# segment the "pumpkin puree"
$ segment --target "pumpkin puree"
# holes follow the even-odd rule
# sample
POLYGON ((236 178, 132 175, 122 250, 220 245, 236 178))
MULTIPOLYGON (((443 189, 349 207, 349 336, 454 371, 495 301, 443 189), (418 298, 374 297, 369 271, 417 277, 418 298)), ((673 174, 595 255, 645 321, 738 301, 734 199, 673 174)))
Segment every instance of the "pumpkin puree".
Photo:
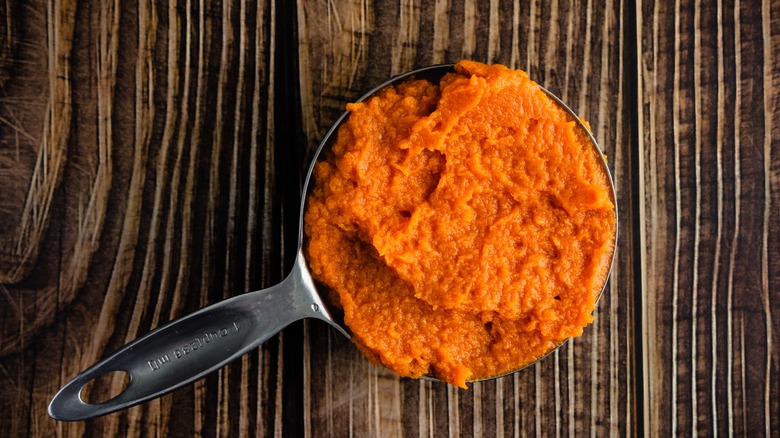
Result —
POLYGON ((335 292, 356 343, 369 358, 405 377, 433 376, 464 388, 466 381, 503 374, 532 362, 570 337, 579 336, 593 318, 591 314, 609 270, 615 238, 615 209, 607 176, 585 132, 523 72, 463 60, 436 85, 424 80, 411 80, 383 90, 366 102, 346 105, 350 115, 331 150, 315 168, 315 184, 305 215, 308 262, 314 277, 335 292))

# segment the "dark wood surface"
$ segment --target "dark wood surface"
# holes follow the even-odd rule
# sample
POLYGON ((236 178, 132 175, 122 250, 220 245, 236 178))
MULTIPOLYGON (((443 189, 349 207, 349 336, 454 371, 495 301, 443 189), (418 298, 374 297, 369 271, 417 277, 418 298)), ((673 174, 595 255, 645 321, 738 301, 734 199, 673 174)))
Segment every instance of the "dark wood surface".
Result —
MULTIPOLYGON (((734 434, 751 436, 780 435, 780 33, 780 1, 668 2, 608 0, 502 1, 451 0, 295 1, 184 0, 167 4, 150 1, 1 1, 0 6, 0 417, 0 436, 196 436, 561 436, 734 434), (300 186, 316 144, 350 100, 392 75, 411 68, 467 58, 522 68, 587 119, 609 158, 618 194, 620 240, 612 278, 585 333, 536 365, 507 377, 471 385, 468 390, 401 378, 368 363, 350 342, 319 321, 298 322, 238 361, 198 383, 128 411, 81 423, 57 423, 46 416, 46 406, 57 389, 74 375, 118 347, 169 320, 226 297, 276 284, 291 267, 296 246, 300 186)), ((111 379, 95 383, 89 397, 104 397, 122 384, 111 379)))

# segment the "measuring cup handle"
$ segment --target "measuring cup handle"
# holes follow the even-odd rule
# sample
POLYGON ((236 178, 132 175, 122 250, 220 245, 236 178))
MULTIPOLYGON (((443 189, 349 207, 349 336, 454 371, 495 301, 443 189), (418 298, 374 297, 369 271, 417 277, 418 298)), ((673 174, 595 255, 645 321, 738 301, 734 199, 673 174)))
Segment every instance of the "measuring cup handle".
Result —
POLYGON ((223 366, 253 349, 292 322, 307 317, 325 318, 320 314, 322 305, 308 283, 310 278, 301 263, 296 263, 292 273, 280 284, 266 289, 237 296, 204 308, 194 313, 171 322, 126 345, 113 354, 72 379, 55 395, 48 408, 49 415, 57 420, 72 421, 82 420, 114 412, 160 396, 199 379, 223 366), (87 383, 107 373, 116 371, 129 373, 129 385, 117 396, 105 402, 94 404, 85 403, 80 394, 87 383))

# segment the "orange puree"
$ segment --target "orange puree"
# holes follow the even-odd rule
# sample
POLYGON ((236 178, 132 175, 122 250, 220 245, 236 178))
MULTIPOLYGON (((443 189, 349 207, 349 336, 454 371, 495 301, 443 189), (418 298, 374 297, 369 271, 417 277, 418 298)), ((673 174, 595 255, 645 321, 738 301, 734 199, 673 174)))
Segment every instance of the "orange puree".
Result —
POLYGON ((336 144, 315 169, 315 185, 304 217, 309 265, 315 278, 329 287, 338 297, 355 342, 369 358, 406 377, 434 376, 463 388, 468 380, 500 375, 533 362, 568 338, 583 334, 606 278, 614 248, 615 212, 609 180, 583 129, 522 72, 463 60, 436 86, 424 80, 409 80, 394 88, 386 88, 366 102, 347 105, 349 120, 339 128, 336 144))

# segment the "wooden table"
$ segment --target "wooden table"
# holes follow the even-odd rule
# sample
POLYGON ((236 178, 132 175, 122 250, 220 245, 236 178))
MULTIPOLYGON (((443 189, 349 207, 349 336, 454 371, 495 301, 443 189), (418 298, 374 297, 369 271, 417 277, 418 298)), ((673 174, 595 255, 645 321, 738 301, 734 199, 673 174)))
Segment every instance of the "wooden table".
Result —
MULTIPOLYGON (((646 0, 529 1, 423 0, 225 2, 189 0, 157 5, 151 1, 3 1, 0 8, 0 328, 0 436, 218 435, 353 436, 681 435, 723 433, 752 436, 780 434, 780 5, 778 1, 671 2, 646 0), (464 59, 501 63, 526 70, 588 120, 610 161, 618 192, 620 241, 613 276, 586 332, 540 363, 513 375, 461 389, 398 377, 367 362, 350 342, 319 321, 297 322, 247 356, 206 379, 163 398, 106 418, 71 424, 53 422, 45 413, 48 400, 67 379, 124 343, 173 318, 229 296, 275 284, 289 271, 295 253, 300 186, 314 147, 348 102, 391 75, 421 66, 464 59)), ((107 394, 114 382, 97 383, 92 395, 107 394)))

